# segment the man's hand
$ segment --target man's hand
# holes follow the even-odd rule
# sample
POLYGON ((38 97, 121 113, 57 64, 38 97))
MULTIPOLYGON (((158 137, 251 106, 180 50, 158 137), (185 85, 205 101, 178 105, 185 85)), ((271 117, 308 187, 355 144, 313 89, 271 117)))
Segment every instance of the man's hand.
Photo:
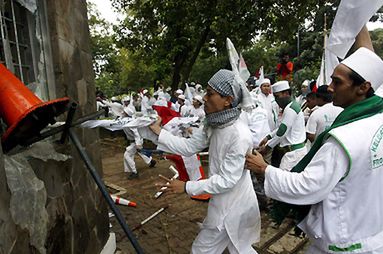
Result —
POLYGON ((260 154, 264 156, 265 155, 272 149, 268 146, 266 145, 262 145, 264 146, 260 146, 257 150, 260 154))
POLYGON ((259 144, 258 146, 261 147, 265 145, 266 145, 266 144, 268 141, 268 137, 265 137, 259 144))
POLYGON ((255 151, 255 154, 248 154, 246 157, 246 162, 245 167, 255 172, 260 174, 264 174, 267 166, 269 165, 264 161, 264 160, 262 156, 259 152, 255 151))
POLYGON ((161 125, 162 119, 159 115, 158 118, 156 121, 157 122, 152 123, 149 127, 155 134, 159 135, 161 131, 161 125))
POLYGON ((177 193, 184 193, 185 191, 185 182, 175 179, 169 179, 161 175, 158 176, 163 180, 167 182, 158 186, 160 187, 166 187, 166 190, 160 190, 164 192, 177 193))

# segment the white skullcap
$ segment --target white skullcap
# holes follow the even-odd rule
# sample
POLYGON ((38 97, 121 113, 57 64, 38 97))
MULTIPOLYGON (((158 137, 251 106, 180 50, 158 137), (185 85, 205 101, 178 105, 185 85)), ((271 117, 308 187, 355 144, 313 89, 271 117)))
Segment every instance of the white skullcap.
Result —
POLYGON ((271 85, 271 83, 270 79, 266 78, 265 78, 260 82, 260 86, 261 85, 266 83, 271 85))
POLYGON ((192 98, 195 100, 201 102, 199 103, 203 103, 203 99, 200 95, 196 95, 192 98))
POLYGON ((183 94, 183 91, 181 89, 177 89, 176 92, 176 93, 181 94, 183 94))
POLYGON ((164 90, 168 92, 171 91, 171 87, 168 87, 164 90))
POLYGON ((196 84, 196 88, 202 88, 202 85, 200 84, 196 84))
POLYGON ((288 81, 284 80, 283 81, 279 81, 275 83, 271 86, 273 94, 274 93, 275 93, 283 91, 290 89, 290 87, 288 81))
POLYGON ((142 94, 144 94, 148 93, 148 90, 146 89, 145 88, 142 92, 142 94))
POLYGON ((113 101, 117 100, 117 97, 113 96, 114 97, 111 97, 112 102, 113 101))
POLYGON ((180 95, 176 98, 183 100, 187 99, 186 98, 185 95, 182 94, 180 95))
POLYGON ((128 96, 127 96, 122 99, 123 103, 125 101, 130 101, 130 97, 128 96))
POLYGON ((383 82, 383 62, 381 58, 372 51, 366 48, 360 48, 340 63, 343 64, 354 71, 367 81, 371 83, 371 87, 376 91, 383 82))
POLYGON ((305 80, 302 82, 302 86, 304 86, 308 87, 310 82, 309 80, 305 80))

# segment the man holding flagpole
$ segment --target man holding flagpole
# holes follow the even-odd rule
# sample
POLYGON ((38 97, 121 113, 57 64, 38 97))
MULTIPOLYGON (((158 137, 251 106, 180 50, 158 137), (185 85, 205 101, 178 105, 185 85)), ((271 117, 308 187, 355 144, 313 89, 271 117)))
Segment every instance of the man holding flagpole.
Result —
POLYGON ((275 217, 281 222, 286 214, 292 209, 300 222, 298 226, 310 237, 312 245, 306 253, 353 253, 374 254, 383 253, 383 191, 382 187, 383 175, 383 99, 373 94, 383 82, 383 60, 373 52, 367 29, 363 28, 357 37, 354 45, 362 46, 338 65, 331 76, 332 81, 328 89, 333 95, 333 105, 344 108, 343 112, 338 116, 330 128, 318 136, 309 153, 289 172, 280 169, 266 164, 259 153, 248 155, 247 160, 247 167, 254 171, 265 174, 265 191, 267 196, 286 203, 279 203, 280 213, 275 217))

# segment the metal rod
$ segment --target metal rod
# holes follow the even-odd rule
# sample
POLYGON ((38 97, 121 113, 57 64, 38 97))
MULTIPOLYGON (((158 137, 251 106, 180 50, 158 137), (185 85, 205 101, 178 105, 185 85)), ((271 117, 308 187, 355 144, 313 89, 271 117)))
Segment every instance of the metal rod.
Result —
POLYGON ((70 128, 73 121, 73 119, 75 112, 77 108, 77 103, 73 102, 70 105, 69 110, 67 115, 67 119, 64 126, 64 130, 63 130, 61 138, 59 142, 62 144, 64 144, 67 138, 69 129, 70 128))
POLYGON ((111 197, 101 179, 91 161, 85 149, 81 144, 76 134, 73 129, 69 128, 68 133, 71 140, 79 153, 85 164, 89 172, 95 181, 101 192, 104 198, 115 215, 118 221, 137 253, 141 254, 143 251, 133 234, 126 223, 121 213, 113 201, 111 197))
MULTIPOLYGON (((27 146, 37 142, 54 135, 59 133, 63 131, 66 127, 65 125, 62 125, 55 128, 53 128, 42 133, 38 136, 32 137, 33 138, 27 140, 20 145, 27 146)), ((101 110, 96 112, 78 119, 71 124, 70 127, 73 127, 78 125, 88 120, 96 118, 101 115, 105 114, 105 110, 101 110)))
POLYGON ((13 22, 14 31, 16 44, 17 53, 19 66, 20 76, 21 81, 24 83, 23 71, 21 65, 22 64, 21 62, 20 47, 19 49, 18 35, 17 30, 16 19, 14 11, 14 6, 13 1, 9 1, 11 2, 11 6, 13 22))

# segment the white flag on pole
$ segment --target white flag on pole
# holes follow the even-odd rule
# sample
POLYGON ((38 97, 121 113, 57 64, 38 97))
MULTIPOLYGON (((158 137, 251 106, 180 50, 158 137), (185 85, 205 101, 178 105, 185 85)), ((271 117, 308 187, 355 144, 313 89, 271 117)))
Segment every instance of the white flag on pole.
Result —
POLYGON ((328 45, 328 49, 341 59, 344 59, 347 53, 352 46, 355 41, 356 36, 373 15, 383 4, 383 0, 371 0, 367 1, 355 0, 342 0, 339 6, 332 26, 328 45))
POLYGON ((233 44, 229 38, 226 38, 226 46, 228 51, 229 59, 232 69, 232 71, 239 75, 239 63, 240 59, 238 54, 233 44))
MULTIPOLYGON (((329 85, 331 82, 331 76, 335 68, 339 63, 338 59, 335 54, 334 54, 325 47, 325 51, 323 57, 322 55, 322 59, 320 73, 317 79, 316 83, 318 87, 322 85, 329 85)), ((325 44, 328 40, 328 37, 326 37, 325 42, 325 44)))
POLYGON ((239 74, 241 78, 245 81, 247 81, 250 76, 250 73, 244 60, 244 59, 240 53, 239 71, 239 74))

